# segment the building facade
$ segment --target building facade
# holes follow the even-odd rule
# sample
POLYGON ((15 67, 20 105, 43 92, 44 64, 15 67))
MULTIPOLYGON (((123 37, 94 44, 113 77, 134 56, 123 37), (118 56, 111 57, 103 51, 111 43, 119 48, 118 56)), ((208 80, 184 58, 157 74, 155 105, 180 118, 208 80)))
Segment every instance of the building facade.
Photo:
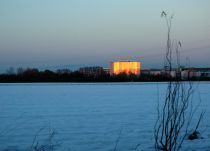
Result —
POLYGON ((182 68, 181 75, 182 79, 195 78, 210 78, 210 68, 184 68, 183 70, 182 68))
POLYGON ((124 74, 130 75, 128 74, 140 75, 141 63, 136 61, 119 61, 115 62, 111 62, 110 67, 110 74, 112 75, 116 75, 122 73, 126 73, 124 74))
POLYGON ((94 67, 83 67, 79 69, 79 72, 87 76, 99 76, 104 73, 103 67, 96 66, 94 67))

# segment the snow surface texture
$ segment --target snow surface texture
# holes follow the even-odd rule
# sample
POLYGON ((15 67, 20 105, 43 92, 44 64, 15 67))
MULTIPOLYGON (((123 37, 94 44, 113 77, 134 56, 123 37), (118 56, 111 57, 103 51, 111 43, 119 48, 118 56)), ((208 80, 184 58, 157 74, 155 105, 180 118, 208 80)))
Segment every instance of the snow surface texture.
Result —
MULTIPOLYGON (((21 151, 30 150, 34 143, 40 145, 45 143, 49 143, 59 145, 56 150, 63 151, 113 151, 115 147, 120 151, 125 151, 134 150, 138 144, 137 150, 146 150, 144 151, 154 150, 154 139, 153 134, 155 121, 157 117, 157 111, 156 109, 159 95, 159 102, 163 101, 167 83, 117 83, 113 84, 109 83, 105 84, 100 84, 0 84, 0 151, 5 150, 16 150, 21 151), (49 137, 53 130, 56 133, 50 142, 49 137)), ((194 83, 195 92, 193 98, 196 107, 199 97, 203 100, 198 110, 198 114, 202 110, 206 111, 204 119, 199 128, 203 139, 191 141, 185 140, 183 145, 183 150, 198 151, 210 151, 210 145, 210 83, 194 83)))

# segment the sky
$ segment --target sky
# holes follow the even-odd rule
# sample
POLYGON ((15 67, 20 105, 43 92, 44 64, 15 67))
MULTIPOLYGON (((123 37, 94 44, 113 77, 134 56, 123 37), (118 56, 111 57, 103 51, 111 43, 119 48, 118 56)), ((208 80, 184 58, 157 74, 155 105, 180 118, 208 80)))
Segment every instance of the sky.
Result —
POLYGON ((99 66, 108 67, 111 61, 124 60, 133 60, 142 62, 142 68, 161 68, 163 65, 163 59, 166 43, 166 27, 165 20, 159 16, 163 10, 169 14, 174 15, 172 30, 172 35, 173 39, 182 42, 181 55, 182 64, 186 66, 188 65, 198 67, 210 67, 210 1, 208 0, 113 0, 0 0, 0 72, 5 71, 10 67, 18 68, 19 67, 35 67, 41 69, 68 68, 76 68, 82 66, 99 66))

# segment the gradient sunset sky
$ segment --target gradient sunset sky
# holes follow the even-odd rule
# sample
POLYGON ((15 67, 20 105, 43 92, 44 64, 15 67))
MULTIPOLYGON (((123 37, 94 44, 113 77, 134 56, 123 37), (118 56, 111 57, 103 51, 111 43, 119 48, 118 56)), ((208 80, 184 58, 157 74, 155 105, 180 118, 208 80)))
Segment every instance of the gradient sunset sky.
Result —
POLYGON ((100 65, 98 66, 108 67, 111 61, 120 60, 133 60, 142 61, 142 68, 159 68, 163 66, 163 55, 165 50, 166 36, 166 26, 164 20, 160 16, 162 10, 174 15, 172 32, 174 39, 182 41, 181 57, 183 66, 189 64, 196 67, 210 67, 210 0, 0 0, 0 72, 4 71, 10 67, 36 67, 42 69, 64 68, 67 67, 73 68, 83 66, 100 65))

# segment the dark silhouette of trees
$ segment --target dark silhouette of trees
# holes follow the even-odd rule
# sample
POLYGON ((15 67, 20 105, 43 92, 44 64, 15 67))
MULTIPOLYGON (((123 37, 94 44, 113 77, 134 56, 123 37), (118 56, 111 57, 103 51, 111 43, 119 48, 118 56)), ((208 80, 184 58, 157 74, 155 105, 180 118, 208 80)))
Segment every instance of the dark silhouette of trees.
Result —
MULTIPOLYGON (((125 73, 121 73, 117 75, 111 75, 104 71, 99 72, 101 73, 95 74, 85 74, 78 71, 72 71, 68 69, 60 69, 56 71, 47 70, 41 71, 35 68, 25 68, 27 69, 22 68, 18 68, 15 73, 14 67, 7 70, 7 73, 3 74, 0 74, 0 81, 1 83, 18 82, 66 82, 153 82, 172 81, 176 81, 176 77, 172 77, 167 74, 157 74, 157 75, 141 73, 140 77, 131 73, 129 75, 125 73)), ((199 78, 192 77, 190 80, 210 80, 210 78, 206 77, 199 78)), ((189 80, 189 79, 190 78, 186 79, 184 80, 189 80)))

